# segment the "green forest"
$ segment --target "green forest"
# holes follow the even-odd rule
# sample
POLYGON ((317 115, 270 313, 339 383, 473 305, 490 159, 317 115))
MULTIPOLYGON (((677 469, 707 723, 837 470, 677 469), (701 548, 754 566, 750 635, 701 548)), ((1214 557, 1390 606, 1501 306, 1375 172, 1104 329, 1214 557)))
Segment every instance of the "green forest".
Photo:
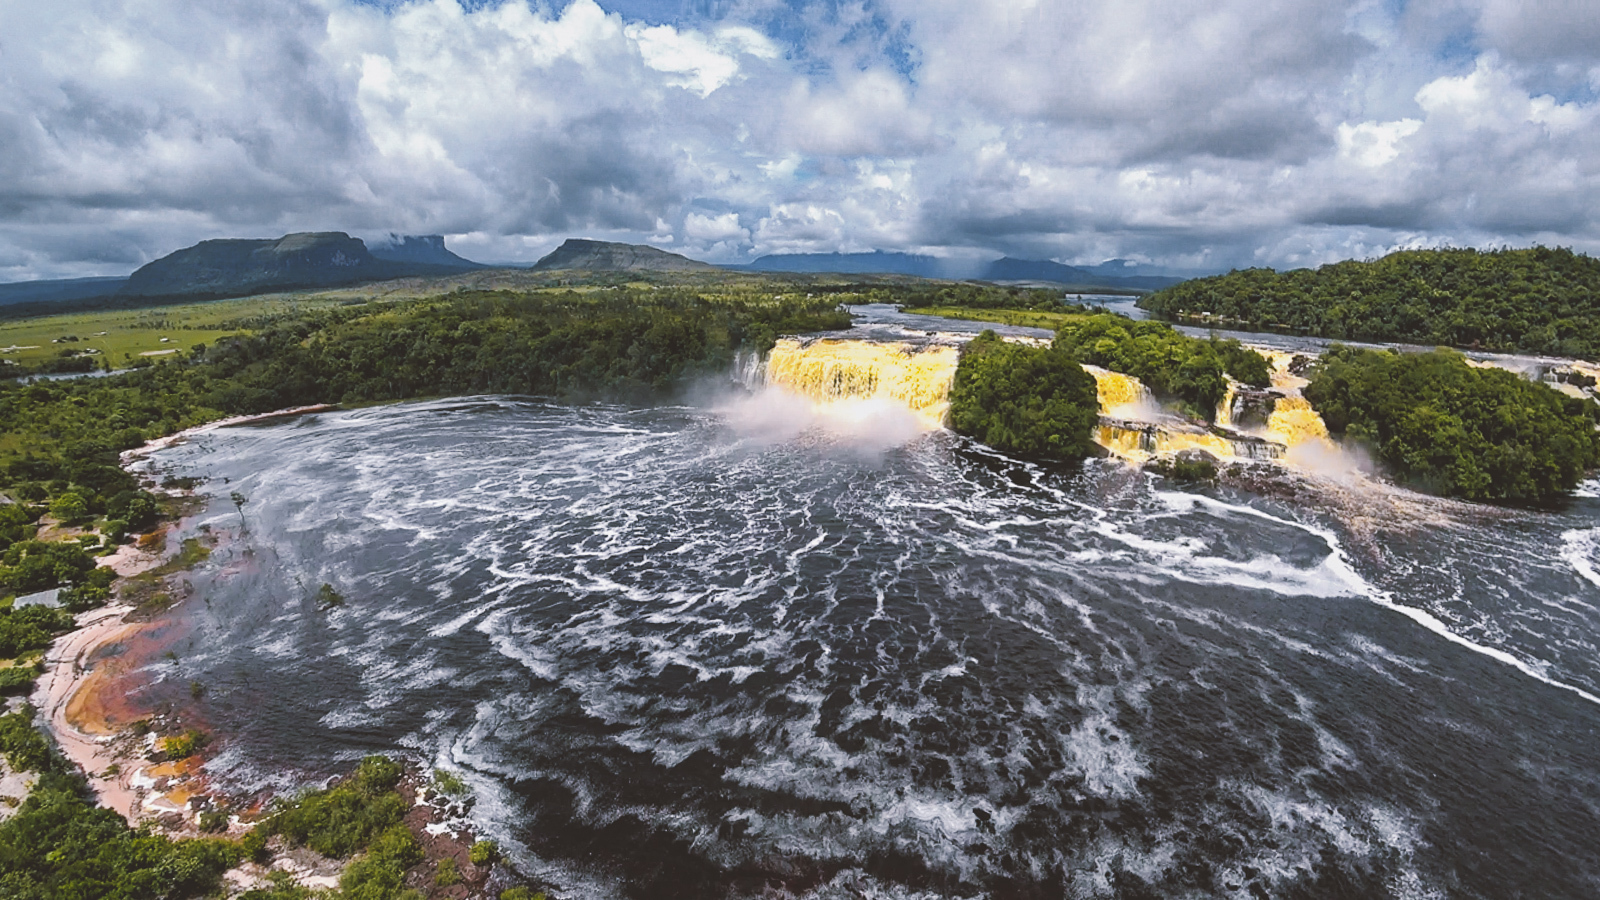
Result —
POLYGON ((670 397, 701 377, 724 377, 739 350, 766 351, 778 334, 843 328, 850 322, 832 298, 708 299, 692 292, 661 289, 618 288, 595 291, 475 292, 396 304, 341 307, 250 322, 251 333, 189 348, 158 363, 102 378, 27 384, 0 380, 0 489, 18 503, 0 505, 0 596, 71 585, 93 598, 93 563, 84 553, 103 544, 32 546, 34 523, 47 514, 64 524, 92 526, 111 544, 151 524, 158 514, 156 502, 119 465, 118 454, 145 441, 218 418, 318 403, 355 403, 478 393, 534 394, 573 400, 603 399, 642 403, 670 397))
POLYGON ((992 447, 1027 457, 1060 460, 1082 459, 1094 451, 1090 435, 1098 419, 1099 406, 1094 378, 1081 365, 1090 364, 1137 377, 1161 398, 1180 402, 1194 417, 1210 421, 1227 387, 1226 374, 1250 385, 1265 386, 1271 379, 1267 359, 1234 341, 1201 340, 1187 337, 1160 322, 1138 322, 1112 313, 1090 316, 1061 328, 1049 348, 1006 342, 988 330, 964 347, 951 392, 950 427, 992 447))
POLYGON ((1287 330, 1337 339, 1386 341, 1600 360, 1600 260, 1564 249, 1538 248, 1491 251, 1463 249, 1401 251, 1374 261, 1351 261, 1279 273, 1269 269, 1247 269, 1181 283, 1139 300, 1139 306, 1174 320, 1206 315, 1220 324, 1251 329, 1287 330))
MULTIPOLYGON (((0 896, 10 900, 177 900, 220 895, 223 872, 247 859, 266 864, 273 856, 268 841, 278 835, 291 847, 309 847, 325 856, 346 861, 336 890, 312 891, 279 875, 269 887, 243 892, 241 900, 422 900, 424 892, 406 886, 407 880, 446 884, 439 876, 455 865, 440 864, 438 874, 416 873, 425 856, 415 834, 400 820, 409 805, 398 789, 401 765, 383 756, 366 757, 352 776, 327 789, 311 791, 277 805, 239 840, 211 837, 173 840, 129 825, 116 812, 93 805, 86 783, 31 725, 37 711, 26 705, 21 710, 0 717, 0 750, 14 769, 41 772, 40 780, 12 817, 0 822, 0 896)), ((481 842, 472 848, 475 865, 493 864, 493 844, 481 842)), ((539 898, 527 887, 512 887, 499 895, 507 900, 539 898)), ((215 811, 202 816, 203 831, 208 816, 218 832, 226 825, 226 813, 215 811)))
POLYGON ((1246 384, 1261 387, 1270 383, 1271 366, 1263 356, 1233 340, 1203 340, 1185 336, 1163 322, 1137 321, 1115 314, 1099 314, 1059 331, 1054 343, 1075 360, 1136 377, 1160 398, 1180 400, 1195 417, 1210 421, 1227 388, 1225 373, 1246 384))
POLYGON ((1095 378, 1058 347, 1035 347, 1002 341, 993 331, 985 331, 964 347, 950 394, 950 419, 952 429, 997 449, 1034 459, 1075 460, 1088 456, 1092 448, 1090 436, 1099 412, 1095 378))
POLYGON ((1473 500, 1544 504, 1568 493, 1600 460, 1600 436, 1594 429, 1600 408, 1591 402, 1572 398, 1503 370, 1471 367, 1460 353, 1444 350, 1415 354, 1334 346, 1315 364, 1305 395, 1338 438, 1368 446, 1399 479, 1427 492, 1473 500))

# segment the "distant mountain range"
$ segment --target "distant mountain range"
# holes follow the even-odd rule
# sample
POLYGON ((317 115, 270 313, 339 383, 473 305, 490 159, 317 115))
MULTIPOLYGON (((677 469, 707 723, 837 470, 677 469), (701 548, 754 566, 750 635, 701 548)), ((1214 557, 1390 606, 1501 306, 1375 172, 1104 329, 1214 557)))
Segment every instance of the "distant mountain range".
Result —
POLYGON ((1146 266, 1130 266, 1120 259, 1090 267, 1075 267, 1047 260, 1027 260, 1008 257, 992 261, 948 259, 924 255, 879 251, 871 253, 784 254, 763 256, 746 265, 730 267, 753 271, 808 273, 871 274, 897 274, 921 277, 965 280, 1043 282, 1076 287, 1101 287, 1125 290, 1155 290, 1184 280, 1188 276, 1146 266))
POLYGON ((371 254, 378 259, 394 262, 423 264, 461 269, 489 268, 489 266, 468 260, 446 249, 443 235, 400 235, 392 233, 385 239, 372 242, 368 248, 371 254))
POLYGON ((1076 286, 1102 286, 1127 290, 1156 290, 1181 282, 1183 278, 1169 276, 1108 274, 1106 264, 1092 268, 1076 267, 1047 260, 1027 260, 1005 257, 988 264, 980 280, 988 281, 1034 281, 1076 286))
POLYGON ((33 281, 0 284, 0 307, 24 304, 43 304, 72 301, 112 295, 129 280, 125 276, 83 278, 33 281))
MULTIPOLYGON (((57 311, 57 304, 87 305, 150 304, 163 298, 196 299, 246 295, 276 291, 328 288, 414 276, 438 276, 491 267, 466 259, 449 250, 442 235, 391 235, 368 243, 342 232, 293 233, 276 239, 210 239, 148 263, 125 278, 105 277, 0 284, 0 305, 11 315, 57 311)), ((534 264, 533 271, 652 272, 670 273, 713 272, 723 269, 811 274, 889 274, 941 279, 1053 284, 1072 290, 1157 290, 1198 274, 1115 260, 1093 266, 1071 266, 1048 260, 1005 258, 993 261, 945 258, 896 252, 765 255, 748 264, 720 267, 648 246, 574 238, 534 264)))
POLYGON ((0 305, 11 315, 52 311, 52 304, 103 305, 134 301, 144 305, 159 297, 194 298, 237 296, 281 290, 334 287, 403 277, 443 275, 486 267, 450 252, 441 235, 407 236, 392 234, 369 247, 361 240, 340 232, 292 233, 276 239, 212 239, 174 252, 137 269, 131 276, 48 280, 0 284, 0 305))
POLYGON ((978 271, 970 261, 941 259, 937 257, 896 252, 875 251, 868 253, 829 253, 783 254, 761 256, 749 264, 728 266, 733 269, 763 272, 779 272, 809 274, 895 274, 929 278, 962 279, 976 277, 978 271))

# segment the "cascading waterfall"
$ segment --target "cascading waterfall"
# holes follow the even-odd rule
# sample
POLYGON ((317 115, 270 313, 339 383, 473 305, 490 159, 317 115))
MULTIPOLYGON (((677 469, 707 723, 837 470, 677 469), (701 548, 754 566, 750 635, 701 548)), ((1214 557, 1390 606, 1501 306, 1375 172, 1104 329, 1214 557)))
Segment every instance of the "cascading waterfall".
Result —
POLYGON ((1222 399, 1219 403, 1214 418, 1215 424, 1219 427, 1229 429, 1233 428, 1233 409, 1238 393, 1238 383, 1230 378, 1227 383, 1227 389, 1222 399))
POLYGON ((779 340, 766 358, 764 384, 781 387, 823 404, 865 400, 893 400, 908 407, 930 428, 943 427, 949 406, 949 395, 959 357, 958 349, 951 345, 830 339, 805 341, 789 338, 779 340))
POLYGON ((1187 451, 1203 451, 1220 459, 1269 460, 1282 458, 1285 449, 1283 445, 1260 437, 1234 431, 1232 410, 1239 387, 1230 380, 1227 394, 1217 407, 1217 429, 1209 429, 1157 413, 1151 391, 1136 377, 1091 366, 1084 366, 1096 379, 1101 418, 1095 432, 1095 441, 1118 457, 1134 462, 1143 462, 1155 457, 1187 451))
MULTIPOLYGON (((909 408, 928 429, 944 427, 959 353, 954 345, 824 338, 812 339, 781 338, 765 358, 750 353, 736 360, 734 378, 748 388, 771 386, 788 390, 823 406, 860 401, 889 401, 909 408)), ((1271 461, 1283 458, 1289 448, 1315 440, 1329 441, 1326 425, 1294 386, 1278 384, 1266 399, 1271 409, 1264 426, 1247 432, 1236 425, 1235 407, 1246 396, 1232 379, 1216 411, 1216 427, 1208 428, 1160 414, 1150 391, 1138 378, 1092 366, 1084 366, 1096 379, 1101 419, 1095 430, 1095 441, 1119 457, 1136 463, 1184 451, 1203 451, 1223 460, 1271 461)))
POLYGON ((1292 447, 1312 441, 1332 442, 1326 424, 1303 396, 1294 395, 1278 398, 1267 421, 1267 432, 1272 439, 1292 447))
POLYGON ((1135 462, 1142 462, 1155 457, 1190 450, 1203 451, 1225 460, 1237 456, 1233 443, 1229 439, 1200 428, 1180 426, 1176 423, 1156 423, 1114 419, 1104 416, 1096 428, 1095 440, 1119 457, 1135 462))
POLYGON ((1152 397, 1150 391, 1135 377, 1093 366, 1085 365, 1084 369, 1092 374, 1096 380, 1101 415, 1117 415, 1151 405, 1152 397))

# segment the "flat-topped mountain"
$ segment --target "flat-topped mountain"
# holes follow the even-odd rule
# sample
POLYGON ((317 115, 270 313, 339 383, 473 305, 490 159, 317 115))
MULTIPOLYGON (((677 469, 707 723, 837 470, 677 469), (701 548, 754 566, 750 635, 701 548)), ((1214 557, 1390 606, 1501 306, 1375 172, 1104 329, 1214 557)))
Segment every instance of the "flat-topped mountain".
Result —
POLYGON ((568 270, 603 271, 682 272, 709 272, 720 271, 719 267, 645 245, 639 245, 583 239, 568 239, 555 250, 541 259, 531 268, 535 271, 568 270))
MULTIPOLYGON (((465 266, 380 258, 371 253, 362 241, 342 232, 293 233, 277 239, 210 239, 153 261, 134 272, 117 294, 124 296, 202 296, 241 295, 277 290, 329 287, 410 276, 458 273, 465 266)), ((436 247, 444 253, 442 237, 436 247)), ((423 251, 430 249, 425 239, 423 251)))
POLYGON ((465 269, 489 268, 484 265, 461 257, 446 248, 443 235, 408 235, 390 234, 387 238, 374 241, 367 247, 374 257, 393 262, 415 263, 465 269))

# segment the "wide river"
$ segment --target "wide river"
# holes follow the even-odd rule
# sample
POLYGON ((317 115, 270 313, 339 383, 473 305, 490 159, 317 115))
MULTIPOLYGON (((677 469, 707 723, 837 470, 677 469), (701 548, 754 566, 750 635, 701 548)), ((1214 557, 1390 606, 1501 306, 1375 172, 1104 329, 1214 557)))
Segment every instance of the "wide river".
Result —
POLYGON ((198 597, 179 608, 197 626, 154 675, 172 685, 205 684, 202 714, 224 739, 210 770, 236 790, 296 785, 344 771, 358 755, 384 751, 459 773, 480 797, 470 816, 527 870, 573 897, 1592 897, 1600 895, 1600 505, 1592 490, 1557 512, 1483 510, 1413 498, 1342 498, 1338 512, 1223 490, 1189 491, 1113 462, 1045 469, 990 453, 947 432, 913 433, 882 414, 837 423, 775 396, 669 408, 573 407, 503 396, 400 404, 213 431, 156 456, 160 469, 205 477, 214 502, 190 527, 238 531, 231 491, 243 493, 245 530, 195 575, 198 597), (347 601, 321 611, 314 595, 327 582, 347 601))

